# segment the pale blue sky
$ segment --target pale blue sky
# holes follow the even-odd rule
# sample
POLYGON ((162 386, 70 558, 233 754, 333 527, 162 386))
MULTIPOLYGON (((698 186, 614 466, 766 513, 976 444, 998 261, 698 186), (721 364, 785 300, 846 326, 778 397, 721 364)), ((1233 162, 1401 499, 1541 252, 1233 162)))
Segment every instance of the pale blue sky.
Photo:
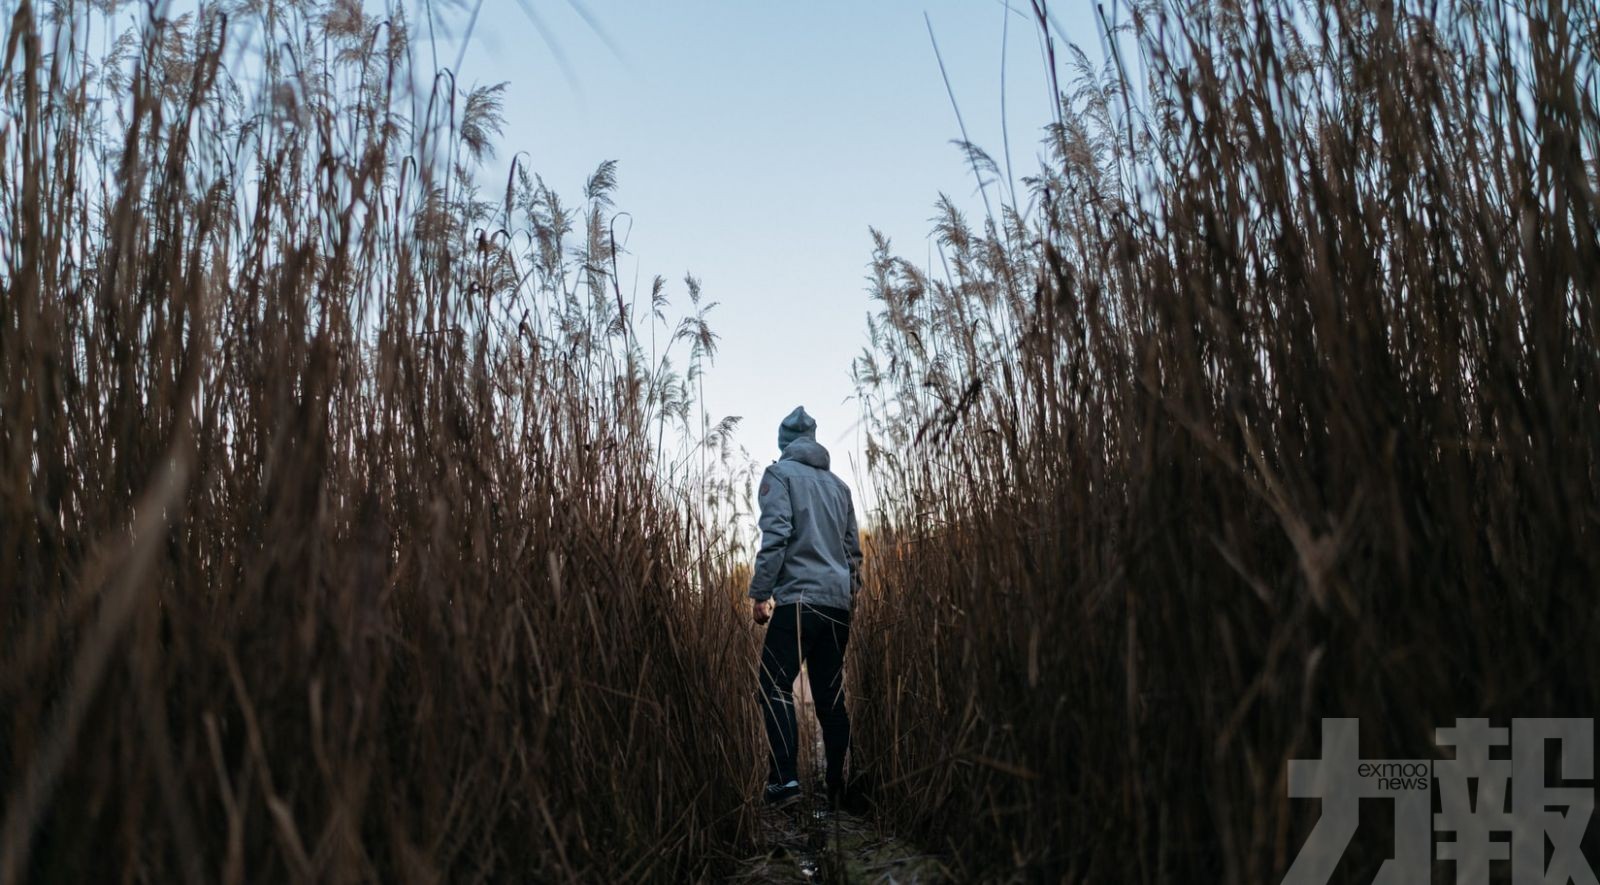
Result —
MULTIPOLYGON (((776 458, 776 424, 796 405, 804 405, 819 421, 818 439, 834 453, 836 471, 867 495, 852 459, 861 447, 849 365, 864 343, 871 225, 887 233, 901 254, 926 258, 933 203, 944 190, 982 217, 972 171, 951 141, 961 136, 923 18, 929 16, 969 135, 1003 164, 1001 76, 1004 7, 996 0, 819 0, 815 2, 582 0, 601 37, 568 1, 526 0, 566 61, 567 72, 518 0, 486 0, 457 76, 463 86, 507 81, 505 138, 485 177, 503 183, 513 150, 565 197, 578 201, 584 179, 602 159, 620 161, 617 205, 634 217, 623 278, 637 270, 642 293, 656 273, 670 279, 675 306, 686 308, 685 271, 700 277, 706 298, 721 302, 709 319, 721 338, 716 364, 704 377, 704 405, 712 422, 727 414, 744 416, 738 440, 761 465, 776 458)), ((1050 99, 1040 41, 1030 15, 1011 12, 1006 56, 1008 120, 1016 179, 1034 171, 1050 99)), ((1061 31, 1097 57, 1100 43, 1091 4, 1080 2, 1051 8, 1061 31)), ((452 66, 458 46, 440 39, 438 64, 452 66)), ((459 33, 467 16, 453 11, 439 20, 459 33)), ((420 40, 420 62, 432 62, 420 40)))

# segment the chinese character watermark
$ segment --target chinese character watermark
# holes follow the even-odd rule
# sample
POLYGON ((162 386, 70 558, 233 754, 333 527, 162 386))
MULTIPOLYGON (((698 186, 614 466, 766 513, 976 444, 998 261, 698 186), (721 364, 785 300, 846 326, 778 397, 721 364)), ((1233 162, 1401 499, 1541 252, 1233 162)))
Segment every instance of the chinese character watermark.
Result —
POLYGON ((1454 748, 1454 758, 1437 760, 1359 759, 1357 719, 1323 719, 1322 758, 1289 761, 1288 788, 1290 797, 1322 799, 1321 816, 1286 875, 1283 885, 1325 885, 1358 828, 1361 798, 1387 799, 1394 803, 1394 856, 1382 863, 1373 885, 1409 885, 1431 881, 1435 832, 1441 836, 1436 859, 1454 863, 1456 885, 1489 885, 1491 861, 1509 861, 1512 885, 1600 885, 1580 846, 1594 807, 1594 786, 1551 785, 1547 778, 1547 751, 1552 741, 1560 748, 1558 781, 1591 781, 1594 776, 1594 727, 1592 719, 1514 718, 1510 729, 1490 726, 1488 719, 1458 719, 1454 727, 1436 729, 1437 744, 1454 748), (1432 785, 1439 782, 1440 811, 1433 812, 1432 785), (1493 748, 1508 748, 1507 758, 1495 758, 1493 748))

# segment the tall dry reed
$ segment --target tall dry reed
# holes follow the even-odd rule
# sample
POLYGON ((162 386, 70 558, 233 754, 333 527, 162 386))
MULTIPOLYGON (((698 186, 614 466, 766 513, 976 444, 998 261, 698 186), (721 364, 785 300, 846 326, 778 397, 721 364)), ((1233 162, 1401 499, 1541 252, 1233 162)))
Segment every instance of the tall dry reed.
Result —
MULTIPOLYGON (((1033 10, 1070 77, 1046 140, 1048 162, 1001 215, 974 227, 946 200, 938 214, 939 257, 929 269, 876 245, 872 344, 856 365, 871 435, 868 457, 882 510, 852 650, 858 762, 876 768, 882 810, 982 880, 1277 883, 1317 815, 1317 802, 1287 798, 1286 760, 1320 755, 1320 716, 1360 716, 1364 754, 1380 758, 1438 757, 1432 733, 1460 716, 1593 716, 1600 708, 1596 588, 1600 586, 1600 167, 1600 16, 1592 3, 1159 1, 1110 8, 1120 26, 1101 70, 1061 43, 1041 3, 1033 10)), ((1349 851, 1342 873, 1366 882, 1389 847, 1373 821, 1349 851)), ((1001 169, 973 148, 977 170, 1006 186, 1001 169)))
POLYGON ((671 324, 663 281, 637 297, 616 278, 612 163, 599 167, 579 203, 565 204, 518 160, 502 193, 474 186, 498 131, 504 87, 462 87, 444 70, 413 93, 406 17, 372 18, 355 3, 208 4, 197 16, 136 23, 95 3, 20 3, 5 27, 0 139, 0 635, 0 882, 681 880, 709 873, 750 824, 746 800, 759 773, 747 629, 736 621, 719 569, 729 545, 717 478, 688 456, 702 440, 690 384, 716 345, 692 279, 693 313, 671 324))

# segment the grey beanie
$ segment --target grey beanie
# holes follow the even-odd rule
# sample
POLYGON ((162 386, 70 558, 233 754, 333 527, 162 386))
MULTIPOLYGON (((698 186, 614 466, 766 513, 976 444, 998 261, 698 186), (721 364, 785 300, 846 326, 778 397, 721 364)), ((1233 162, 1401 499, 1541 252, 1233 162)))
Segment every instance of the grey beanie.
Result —
POLYGON ((778 441, 780 449, 786 448, 791 442, 802 437, 815 440, 816 421, 805 412, 804 406, 797 407, 781 422, 778 434, 778 441))

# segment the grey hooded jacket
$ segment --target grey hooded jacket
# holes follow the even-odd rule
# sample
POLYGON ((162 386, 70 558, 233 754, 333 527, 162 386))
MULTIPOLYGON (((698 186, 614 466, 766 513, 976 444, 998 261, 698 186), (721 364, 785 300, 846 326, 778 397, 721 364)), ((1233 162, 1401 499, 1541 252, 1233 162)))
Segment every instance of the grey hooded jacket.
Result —
POLYGON ((795 439, 784 447, 781 459, 765 470, 759 488, 761 543, 748 596, 758 602, 772 597, 778 605, 802 602, 812 605, 849 609, 860 583, 861 550, 850 490, 845 483, 829 471, 830 459, 828 451, 807 434, 795 439))

